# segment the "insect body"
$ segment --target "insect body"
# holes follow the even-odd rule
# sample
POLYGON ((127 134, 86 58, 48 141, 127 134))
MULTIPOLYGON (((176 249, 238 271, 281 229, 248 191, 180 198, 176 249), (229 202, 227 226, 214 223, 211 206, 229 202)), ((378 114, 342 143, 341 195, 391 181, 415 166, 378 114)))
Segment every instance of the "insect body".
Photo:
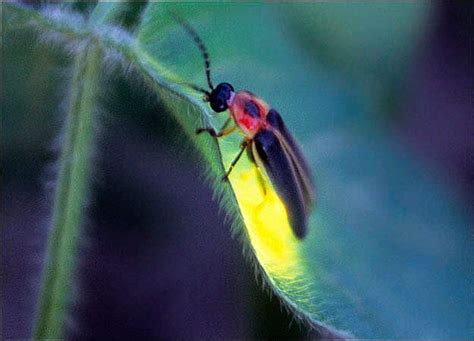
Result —
POLYGON ((314 202, 313 186, 308 165, 294 139, 287 129, 279 113, 270 107, 267 103, 250 92, 244 90, 236 92, 230 83, 220 83, 214 88, 211 81, 209 55, 201 39, 188 23, 176 16, 176 19, 194 39, 204 56, 207 80, 210 91, 201 88, 192 84, 187 85, 205 94, 204 100, 209 102, 212 109, 217 113, 229 110, 230 115, 221 130, 217 132, 211 128, 198 128, 197 133, 207 132, 212 136, 218 138, 230 134, 238 127, 244 136, 240 151, 232 162, 223 179, 226 180, 245 150, 249 150, 262 175, 269 179, 286 208, 289 223, 298 238, 304 238, 307 231, 307 219, 314 202))

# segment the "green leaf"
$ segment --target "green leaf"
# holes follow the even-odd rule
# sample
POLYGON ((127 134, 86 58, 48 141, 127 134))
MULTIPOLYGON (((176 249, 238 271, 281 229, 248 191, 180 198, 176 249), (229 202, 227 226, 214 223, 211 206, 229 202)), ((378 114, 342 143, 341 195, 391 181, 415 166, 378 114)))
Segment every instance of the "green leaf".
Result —
POLYGON ((302 44, 315 58, 343 69, 349 69, 353 74, 368 73, 394 76, 405 70, 410 62, 415 48, 424 31, 433 7, 431 3, 421 1, 408 4, 401 2, 392 4, 367 2, 357 2, 345 3, 341 2, 327 3, 321 3, 310 6, 303 4, 299 4, 290 8, 286 7, 284 14, 288 19, 289 25, 296 31, 293 37, 298 44, 302 44))
MULTIPOLYGON (((315 174, 319 202, 311 219, 309 236, 302 242, 295 239, 273 205, 279 206, 274 198, 265 197, 258 188, 255 168, 248 158, 239 162, 231 177, 231 184, 239 206, 236 227, 243 226, 243 235, 271 287, 295 313, 315 326, 324 324, 360 338, 469 337, 472 312, 470 265, 474 262, 467 217, 451 192, 406 152, 399 147, 391 133, 372 120, 374 104, 366 92, 350 85, 351 80, 314 62, 304 49, 293 41, 288 27, 281 23, 284 14, 295 10, 290 6, 270 6, 251 4, 174 5, 172 10, 159 3, 148 7, 139 30, 137 47, 150 63, 160 63, 157 72, 168 74, 171 83, 179 78, 205 87, 203 63, 194 43, 173 20, 169 11, 176 11, 191 22, 204 39, 210 50, 214 84, 225 80, 238 88, 247 88, 261 96, 282 113, 288 125, 300 141, 315 174)), ((236 154, 242 137, 236 134, 219 140, 220 154, 211 149, 203 151, 213 165, 221 155, 226 167, 236 154)), ((404 9, 398 4, 397 13, 412 28, 426 14, 416 5, 406 4, 404 9)), ((193 116, 176 106, 174 113, 178 119, 187 121, 188 136, 199 144, 211 138, 189 134, 190 128, 199 126, 198 112, 193 116)), ((414 45, 419 32, 411 29, 401 31, 394 28, 400 20, 385 21, 378 16, 378 22, 386 22, 387 31, 395 31, 407 47, 410 38, 414 45)), ((307 4, 298 6, 300 18, 308 21, 320 5, 307 4)), ((223 122, 220 117, 210 121, 216 128, 223 122)), ((370 30, 366 30, 364 38, 371 44, 370 30)), ((389 16, 392 8, 386 3, 384 10, 389 16)), ((204 116, 212 115, 207 108, 204 116)), ((227 186, 216 182, 216 187, 227 186)))
MULTIPOLYGON (((358 87, 359 82, 315 61, 313 52, 291 38, 301 33, 301 27, 285 25, 286 14, 295 10, 289 5, 270 6, 261 4, 151 4, 147 6, 135 38, 108 29, 94 30, 93 36, 104 48, 119 53, 124 61, 132 65, 169 106, 177 125, 184 132, 179 138, 190 139, 201 156, 209 178, 222 198, 224 210, 235 217, 234 231, 241 235, 252 259, 270 287, 295 314, 316 328, 326 326, 340 335, 353 335, 359 338, 465 338, 471 337, 472 309, 472 268, 474 251, 467 213, 439 175, 433 174, 399 145, 394 137, 380 122, 372 94, 358 87), (207 136, 195 135, 194 130, 207 124, 218 128, 227 115, 214 115, 196 92, 182 84, 189 81, 205 87, 203 61, 192 41, 172 18, 170 11, 175 11, 190 22, 202 36, 210 51, 214 82, 228 81, 238 88, 247 88, 263 98, 281 113, 290 129, 301 143, 316 178, 318 203, 311 217, 309 236, 301 242, 293 236, 287 222, 284 208, 270 185, 263 192, 254 163, 246 156, 240 161, 231 175, 229 184, 218 181, 238 151, 241 138, 237 133, 217 141, 207 136)), ((304 4, 298 9, 302 22, 309 22, 318 4, 304 4)), ((407 29, 396 38, 416 44, 416 32, 407 29)), ((83 31, 65 27, 60 21, 57 28, 80 39, 83 31)), ((422 14, 407 15, 402 18, 413 27, 422 14)), ((391 3, 384 3, 385 9, 378 14, 390 13, 391 3)), ((383 86, 384 82, 377 78, 366 82, 383 86)), ((406 3, 407 13, 425 13, 410 10, 411 3, 406 3)), ((399 20, 387 21, 387 25, 397 25, 399 20)), ((327 13, 329 26, 332 13, 327 13)))

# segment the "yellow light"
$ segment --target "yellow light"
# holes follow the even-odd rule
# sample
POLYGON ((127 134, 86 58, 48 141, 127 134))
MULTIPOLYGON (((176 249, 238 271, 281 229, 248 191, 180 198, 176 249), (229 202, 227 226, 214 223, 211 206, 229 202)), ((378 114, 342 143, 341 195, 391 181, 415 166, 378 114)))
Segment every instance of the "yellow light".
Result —
MULTIPOLYGON (((289 283, 303 277, 304 271, 299 253, 299 245, 302 241, 296 238, 289 224, 285 207, 269 181, 260 174, 260 170, 249 158, 244 155, 233 170, 229 178, 237 199, 251 245, 260 264, 272 281, 289 283)), ((224 164, 227 168, 236 154, 235 148, 225 143, 221 143, 224 160, 224 164)))

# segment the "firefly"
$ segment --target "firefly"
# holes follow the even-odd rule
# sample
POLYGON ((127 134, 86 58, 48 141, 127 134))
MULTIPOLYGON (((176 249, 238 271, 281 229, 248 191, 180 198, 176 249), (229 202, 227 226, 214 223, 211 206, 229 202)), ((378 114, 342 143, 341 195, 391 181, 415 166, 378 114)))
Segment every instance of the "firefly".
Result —
POLYGON ((195 30, 183 19, 173 14, 176 20, 194 40, 203 57, 207 82, 209 90, 187 83, 192 88, 204 94, 204 101, 209 102, 211 109, 218 114, 228 110, 230 115, 220 130, 216 131, 209 127, 197 129, 196 134, 206 132, 215 138, 220 138, 239 130, 244 137, 240 145, 240 150, 232 162, 222 179, 226 181, 245 150, 247 151, 263 177, 269 180, 285 207, 289 223, 296 237, 300 239, 304 238, 307 232, 307 223, 314 201, 314 186, 308 165, 297 143, 287 128, 280 114, 263 100, 247 90, 235 91, 233 86, 227 82, 223 82, 214 87, 211 78, 210 58, 206 46, 195 30))

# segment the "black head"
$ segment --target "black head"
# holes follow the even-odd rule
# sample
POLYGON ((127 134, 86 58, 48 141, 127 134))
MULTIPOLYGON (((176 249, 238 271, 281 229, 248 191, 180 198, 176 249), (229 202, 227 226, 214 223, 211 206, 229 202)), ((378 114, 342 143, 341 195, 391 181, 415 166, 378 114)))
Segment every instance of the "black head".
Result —
POLYGON ((209 96, 208 95, 211 108, 216 112, 222 112, 228 109, 227 101, 230 99, 234 92, 234 88, 228 83, 219 83, 216 88, 212 90, 209 96))

